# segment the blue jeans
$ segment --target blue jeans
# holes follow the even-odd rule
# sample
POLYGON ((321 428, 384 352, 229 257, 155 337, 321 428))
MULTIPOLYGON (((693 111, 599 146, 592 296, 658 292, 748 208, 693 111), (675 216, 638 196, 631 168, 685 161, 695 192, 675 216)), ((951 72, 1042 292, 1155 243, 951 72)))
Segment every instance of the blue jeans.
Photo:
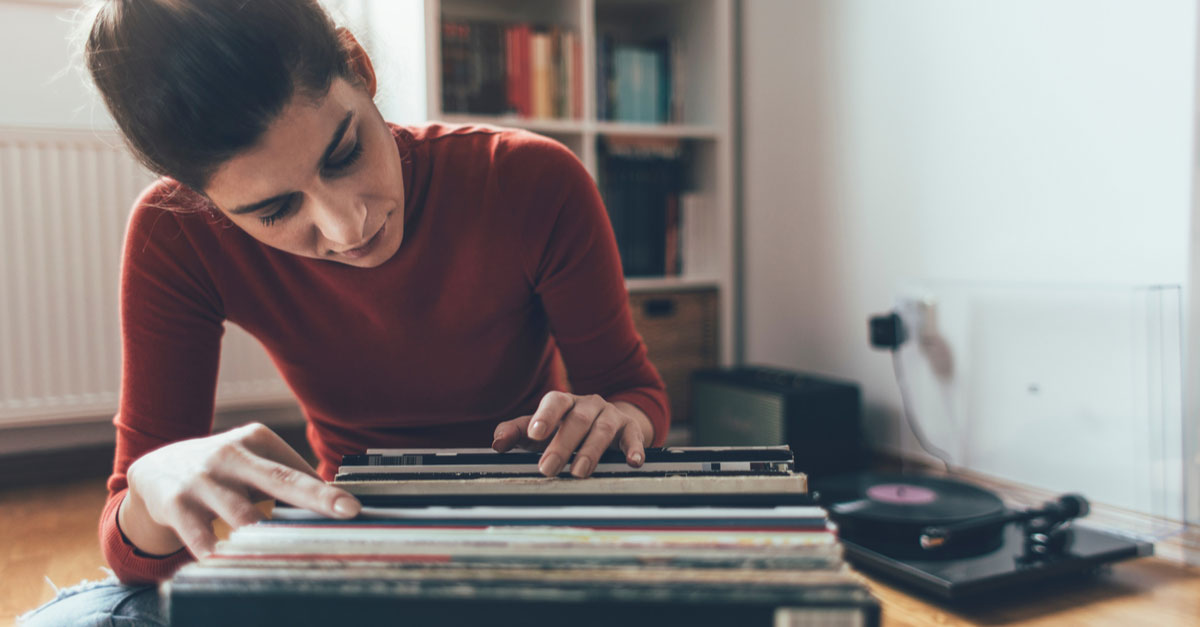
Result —
POLYGON ((122 584, 113 576, 101 581, 84 582, 76 586, 59 589, 55 599, 18 618, 17 624, 23 627, 57 627, 61 626, 96 627, 163 627, 167 625, 167 620, 162 611, 157 588, 153 586, 129 586, 122 584))

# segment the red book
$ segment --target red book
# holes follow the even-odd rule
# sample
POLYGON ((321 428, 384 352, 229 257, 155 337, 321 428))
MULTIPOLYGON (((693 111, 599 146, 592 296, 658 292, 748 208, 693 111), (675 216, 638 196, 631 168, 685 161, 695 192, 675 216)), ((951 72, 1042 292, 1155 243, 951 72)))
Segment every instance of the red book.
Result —
POLYGON ((557 118, 565 117, 562 97, 565 93, 561 76, 563 59, 562 33, 559 26, 552 25, 549 32, 549 64, 547 69, 548 73, 548 114, 544 117, 557 118))
POLYGON ((529 24, 522 24, 520 29, 519 42, 520 60, 519 64, 521 77, 520 88, 521 115, 526 118, 532 117, 531 74, 531 59, 530 50, 531 28, 529 24))
POLYGON ((666 201, 666 223, 665 262, 664 275, 669 277, 681 275, 679 248, 679 199, 677 194, 668 194, 666 201))

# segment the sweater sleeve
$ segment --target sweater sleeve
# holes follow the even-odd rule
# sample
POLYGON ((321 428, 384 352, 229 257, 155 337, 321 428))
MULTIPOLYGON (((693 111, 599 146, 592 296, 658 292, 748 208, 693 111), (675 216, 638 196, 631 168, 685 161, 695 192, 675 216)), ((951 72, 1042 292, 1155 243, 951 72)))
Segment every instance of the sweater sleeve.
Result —
POLYGON ((128 490, 126 471, 136 459, 155 449, 176 441, 205 435, 211 432, 217 370, 223 325, 223 308, 209 271, 195 251, 209 216, 202 213, 178 214, 165 206, 178 204, 180 194, 191 193, 161 181, 150 188, 135 205, 127 230, 120 281, 120 314, 123 357, 120 400, 114 423, 116 430, 116 449, 113 471, 108 481, 109 495, 99 523, 101 547, 107 561, 119 579, 127 583, 151 583, 165 579, 192 557, 184 548, 169 556, 156 557, 144 554, 128 542, 117 523, 117 510, 128 490))
POLYGON ((664 443, 671 420, 664 383, 648 357, 644 342, 635 330, 614 234, 596 184, 575 155, 559 143, 527 133, 517 133, 506 153, 498 161, 509 197, 522 206, 515 207, 526 271, 548 317, 552 333, 566 365, 573 391, 578 394, 599 394, 609 401, 628 401, 643 411, 654 426, 654 447, 664 443))

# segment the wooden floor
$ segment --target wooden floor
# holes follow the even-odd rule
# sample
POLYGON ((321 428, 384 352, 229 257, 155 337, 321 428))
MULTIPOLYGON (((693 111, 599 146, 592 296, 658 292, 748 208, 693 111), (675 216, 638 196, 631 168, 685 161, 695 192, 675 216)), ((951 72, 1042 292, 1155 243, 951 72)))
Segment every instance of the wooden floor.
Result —
MULTIPOLYGON (((1200 626, 1200 570, 1179 567, 1156 559, 1144 559, 1115 566, 1110 573, 1092 581, 1046 587, 1031 595, 992 601, 983 606, 950 610, 922 601, 876 581, 869 582, 884 606, 884 627, 983 625, 1127 626, 1200 626)), ((0 554, 0 568, 4 585, 0 587, 0 624, 11 624, 15 616, 54 597, 46 577, 60 587, 106 576, 100 569, 104 564, 98 545, 96 525, 105 496, 104 480, 97 479, 39 488, 0 490, 0 527, 6 539, 0 554)))
POLYGON ((11 488, 0 491, 0 529, 5 542, 0 549, 0 568, 4 585, 0 587, 0 625, 12 624, 15 616, 54 598, 54 591, 46 582, 47 576, 59 587, 74 585, 84 579, 98 579, 107 576, 101 569, 105 564, 99 548, 97 526, 100 512, 107 495, 103 478, 38 488, 11 488))

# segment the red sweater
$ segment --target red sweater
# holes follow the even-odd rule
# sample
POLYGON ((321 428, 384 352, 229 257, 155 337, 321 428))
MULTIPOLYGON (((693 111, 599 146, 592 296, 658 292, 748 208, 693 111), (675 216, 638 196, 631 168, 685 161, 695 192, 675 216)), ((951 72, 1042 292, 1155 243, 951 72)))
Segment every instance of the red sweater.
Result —
POLYGON ((557 143, 524 131, 432 125, 391 128, 402 156, 405 193, 404 240, 395 256, 376 268, 365 269, 297 256, 268 247, 244 233, 189 189, 165 179, 153 184, 135 204, 127 233, 121 281, 123 375, 110 494, 100 521, 101 543, 108 563, 125 583, 164 580, 191 557, 185 549, 164 559, 140 556, 119 532, 115 515, 127 489, 126 470, 140 456, 169 443, 211 433, 220 342, 226 320, 246 329, 262 343, 300 403, 308 422, 308 438, 320 459, 319 474, 330 480, 343 455, 375 447, 489 446, 496 423, 533 412, 545 392, 566 387, 552 368, 557 354, 565 360, 573 392, 632 402, 652 420, 656 446, 664 441, 670 420, 663 384, 632 324, 614 236, 596 186, 575 155, 557 143))

